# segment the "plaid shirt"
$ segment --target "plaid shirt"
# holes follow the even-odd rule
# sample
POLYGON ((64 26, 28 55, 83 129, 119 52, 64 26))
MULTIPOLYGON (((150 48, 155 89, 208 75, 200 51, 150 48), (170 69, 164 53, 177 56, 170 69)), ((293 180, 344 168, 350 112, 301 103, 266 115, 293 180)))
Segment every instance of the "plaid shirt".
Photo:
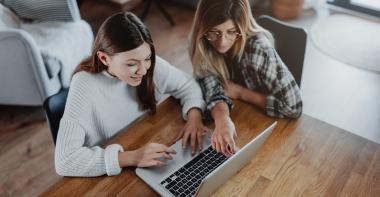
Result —
MULTIPOLYGON (((302 103, 300 90, 294 79, 294 78, 273 47, 271 46, 266 38, 261 36, 253 36, 247 40, 245 50, 240 62, 234 61, 228 65, 232 81, 241 85, 249 89, 263 93, 267 95, 266 100, 266 105, 265 110, 267 115, 275 117, 284 117, 295 118, 300 116, 302 112, 302 103)), ((201 86, 207 105, 208 117, 212 108, 219 102, 225 101, 231 110, 233 104, 232 100, 225 95, 222 83, 218 76, 211 74, 197 78, 201 86)))

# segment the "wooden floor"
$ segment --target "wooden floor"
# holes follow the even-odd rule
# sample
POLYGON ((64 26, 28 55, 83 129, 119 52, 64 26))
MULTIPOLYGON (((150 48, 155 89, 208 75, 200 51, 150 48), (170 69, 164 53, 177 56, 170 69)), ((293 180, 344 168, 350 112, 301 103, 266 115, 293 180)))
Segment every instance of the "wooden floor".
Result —
MULTIPOLYGON (((373 73, 343 64, 325 55, 316 49, 309 40, 306 56, 302 86, 302 90, 304 101, 304 113, 371 140, 380 144, 380 74, 373 73)), ((54 146, 52 142, 48 127, 45 121, 43 112, 40 107, 24 107, 0 106, 0 196, 34 196, 39 194, 59 179, 54 170, 54 146)), ((188 33, 190 29, 194 11, 190 9, 165 3, 167 9, 177 23, 176 27, 171 27, 157 9, 154 4, 145 22, 150 29, 157 49, 157 53, 175 65, 187 72, 192 72, 187 50, 188 33)), ((89 21, 95 31, 106 17, 120 10, 120 6, 97 0, 86 0, 81 8, 83 18, 89 21)), ((291 22, 308 28, 320 13, 306 12, 303 17, 291 22)), ((141 7, 136 9, 136 14, 141 14, 141 7)), ((264 186, 267 180, 261 180, 264 186)))

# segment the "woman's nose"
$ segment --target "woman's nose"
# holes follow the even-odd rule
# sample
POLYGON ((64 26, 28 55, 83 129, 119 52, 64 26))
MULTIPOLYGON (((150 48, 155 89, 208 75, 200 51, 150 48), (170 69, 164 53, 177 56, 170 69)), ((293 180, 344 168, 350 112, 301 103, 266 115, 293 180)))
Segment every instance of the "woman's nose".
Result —
POLYGON ((220 37, 217 41, 217 45, 218 47, 222 47, 226 45, 228 42, 228 41, 225 37, 224 35, 220 37))
POLYGON ((147 68, 142 64, 139 66, 139 70, 138 68, 137 74, 141 75, 145 75, 147 72, 147 68))

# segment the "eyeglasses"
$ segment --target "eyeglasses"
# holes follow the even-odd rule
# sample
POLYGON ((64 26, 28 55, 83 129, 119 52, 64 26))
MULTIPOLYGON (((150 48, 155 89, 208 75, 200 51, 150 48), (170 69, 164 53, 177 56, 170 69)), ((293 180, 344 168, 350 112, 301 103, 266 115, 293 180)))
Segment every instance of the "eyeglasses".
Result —
POLYGON ((234 30, 232 31, 227 31, 225 34, 221 32, 219 31, 209 31, 204 34, 204 36, 207 40, 212 42, 217 40, 221 38, 223 35, 224 34, 225 38, 230 41, 233 41, 241 37, 241 35, 238 31, 234 30))

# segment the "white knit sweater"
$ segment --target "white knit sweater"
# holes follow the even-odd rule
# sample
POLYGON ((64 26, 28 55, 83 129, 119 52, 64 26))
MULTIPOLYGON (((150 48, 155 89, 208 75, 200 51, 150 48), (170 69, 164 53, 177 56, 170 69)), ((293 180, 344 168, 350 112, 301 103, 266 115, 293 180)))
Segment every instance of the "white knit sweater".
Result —
MULTIPOLYGON (((63 117, 62 117, 58 134, 55 152, 55 165, 57 173, 62 176, 82 176, 87 177, 94 176, 98 176, 106 174, 110 176, 119 174, 121 171, 118 160, 118 152, 124 151, 120 144, 113 144, 109 145, 104 149, 99 146, 114 136, 134 120, 145 113, 139 110, 136 93, 136 88, 129 85, 125 82, 113 77, 106 72, 96 74, 92 74, 85 72, 80 72, 75 74, 72 80, 63 117)), ((202 96, 201 89, 194 79, 189 75, 172 66, 167 62, 156 56, 156 63, 154 75, 155 93, 157 101, 161 100, 166 94, 170 94, 176 98, 180 99, 182 107, 182 115, 186 120, 186 115, 189 109, 196 107, 203 110, 205 105, 202 96)))

